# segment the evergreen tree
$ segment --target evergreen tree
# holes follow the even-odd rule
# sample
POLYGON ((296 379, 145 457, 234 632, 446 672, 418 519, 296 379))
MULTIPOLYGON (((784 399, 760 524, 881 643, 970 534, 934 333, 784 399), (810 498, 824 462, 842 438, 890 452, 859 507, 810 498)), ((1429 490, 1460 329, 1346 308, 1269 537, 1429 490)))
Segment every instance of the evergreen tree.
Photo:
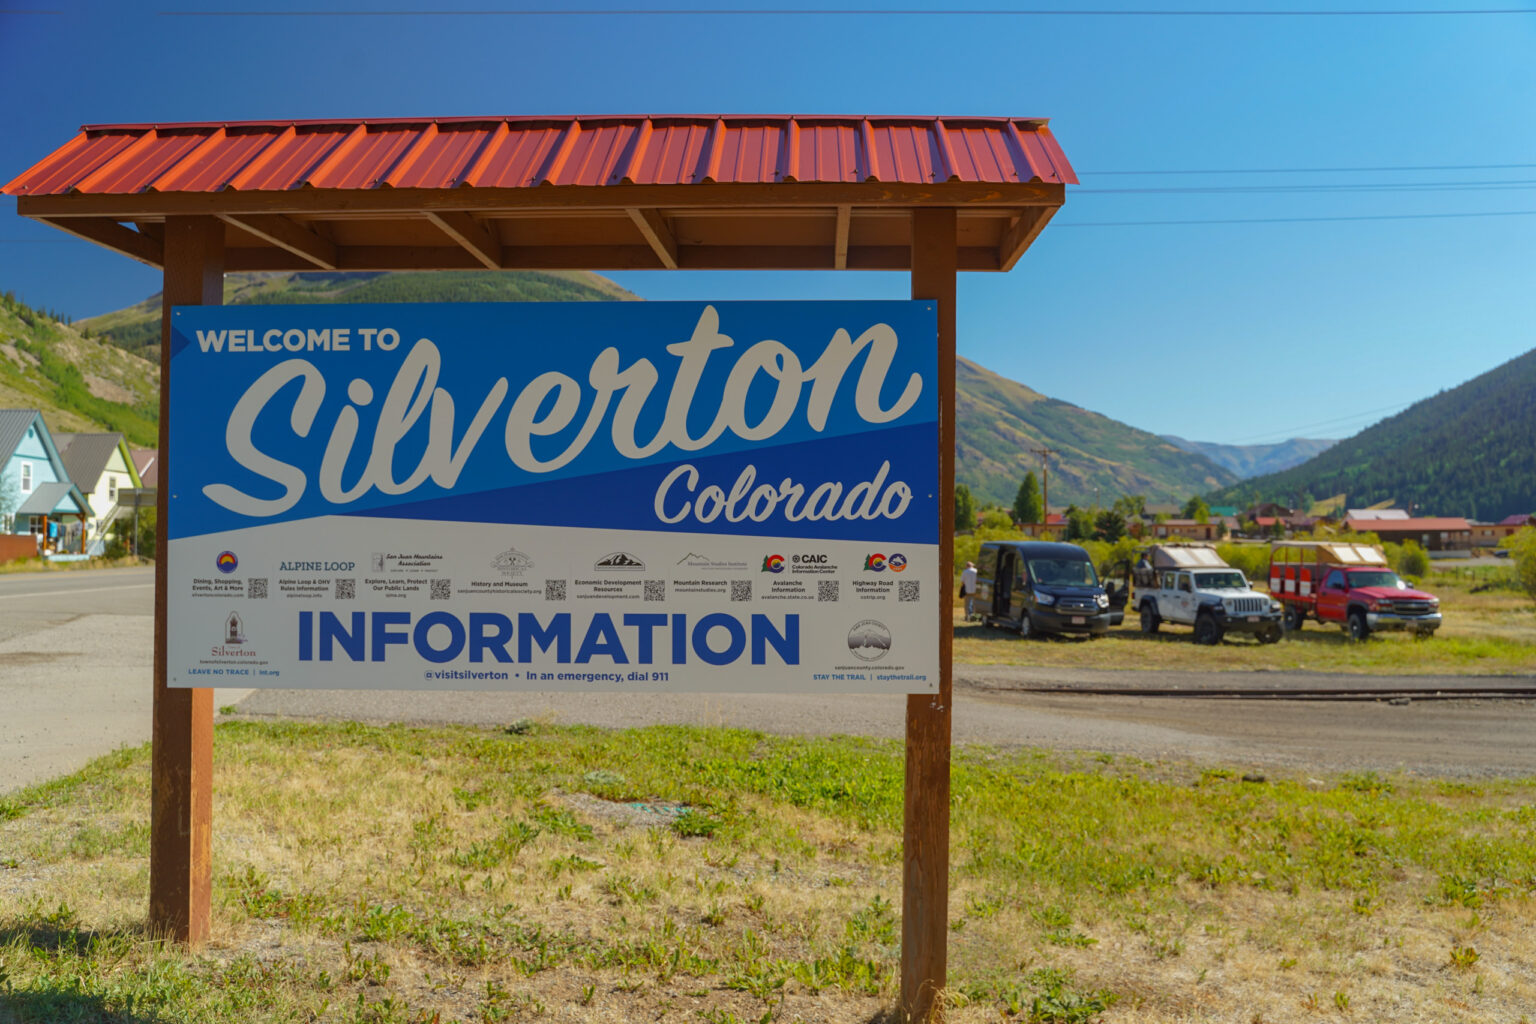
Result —
POLYGON ((1013 513, 1016 521, 1022 523, 1041 523, 1045 521, 1045 512, 1043 508, 1039 484, 1034 472, 1030 471, 1026 475, 1019 488, 1013 506, 1013 513))
POLYGON ((976 511, 974 499, 968 486, 963 483, 958 483, 955 488, 954 528, 956 532, 968 532, 974 529, 976 524, 976 511))
POLYGON ((1125 518, 1112 509, 1100 513, 1094 520, 1095 530, 1095 535, 1098 539, 1111 543, 1118 541, 1125 533, 1125 518))

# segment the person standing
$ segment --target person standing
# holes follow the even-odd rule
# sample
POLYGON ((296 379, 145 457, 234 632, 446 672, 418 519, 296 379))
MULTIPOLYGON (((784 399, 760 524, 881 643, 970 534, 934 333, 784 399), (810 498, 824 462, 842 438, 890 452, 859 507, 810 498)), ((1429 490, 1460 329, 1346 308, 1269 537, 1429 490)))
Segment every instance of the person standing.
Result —
POLYGON ((961 575, 961 593, 964 599, 966 621, 970 621, 973 617, 978 575, 974 561, 968 561, 961 575))

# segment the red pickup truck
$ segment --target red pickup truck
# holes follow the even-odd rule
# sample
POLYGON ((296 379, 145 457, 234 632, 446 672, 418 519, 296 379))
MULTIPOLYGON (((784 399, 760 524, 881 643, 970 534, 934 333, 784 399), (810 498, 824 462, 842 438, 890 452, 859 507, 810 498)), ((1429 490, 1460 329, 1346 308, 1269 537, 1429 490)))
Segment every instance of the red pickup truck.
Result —
POLYGON ((1441 624, 1440 601, 1432 594, 1413 588, 1390 568, 1380 548, 1369 545, 1338 542, 1277 541, 1272 544, 1269 577, 1270 596, 1283 604, 1287 629, 1300 630, 1308 617, 1343 626, 1353 639, 1363 640, 1376 630, 1411 630, 1421 637, 1429 637, 1441 624))

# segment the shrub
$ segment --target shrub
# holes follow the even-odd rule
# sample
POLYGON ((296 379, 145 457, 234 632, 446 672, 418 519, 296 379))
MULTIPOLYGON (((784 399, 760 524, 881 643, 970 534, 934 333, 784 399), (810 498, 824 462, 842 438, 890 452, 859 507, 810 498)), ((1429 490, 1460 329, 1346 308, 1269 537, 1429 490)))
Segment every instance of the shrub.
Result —
POLYGON ((1500 546, 1511 550, 1517 579, 1521 587, 1532 599, 1536 601, 1536 527, 1525 527, 1503 541, 1500 546))

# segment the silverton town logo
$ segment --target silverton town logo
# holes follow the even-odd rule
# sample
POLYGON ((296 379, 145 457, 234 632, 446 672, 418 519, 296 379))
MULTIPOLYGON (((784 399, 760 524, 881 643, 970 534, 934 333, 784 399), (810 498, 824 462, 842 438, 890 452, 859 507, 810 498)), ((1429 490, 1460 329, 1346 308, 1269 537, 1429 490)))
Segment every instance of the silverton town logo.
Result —
POLYGON ((847 635, 847 642, 850 652, 863 661, 876 661, 886 657, 892 645, 892 636, 888 627, 878 620, 866 619, 855 623, 847 635))

